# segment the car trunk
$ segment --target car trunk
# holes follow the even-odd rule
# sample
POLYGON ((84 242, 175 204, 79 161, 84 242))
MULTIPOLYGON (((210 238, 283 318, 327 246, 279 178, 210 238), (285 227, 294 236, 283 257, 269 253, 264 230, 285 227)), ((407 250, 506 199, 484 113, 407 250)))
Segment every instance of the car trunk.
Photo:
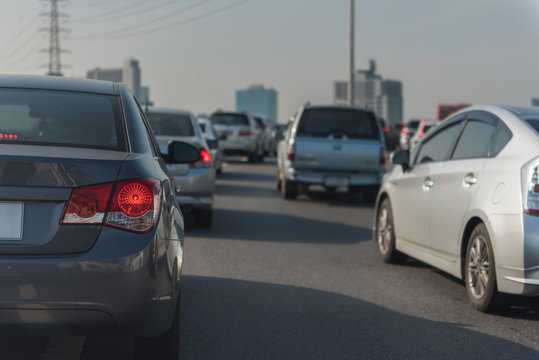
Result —
POLYGON ((96 241, 101 230, 102 225, 60 225, 62 217, 73 188, 89 185, 116 181, 120 169, 127 153, 123 152, 77 148, 47 146, 15 145, 1 144, 0 149, 0 254, 65 254, 82 252, 91 248, 96 241))
POLYGON ((295 162, 294 166, 298 169, 306 169, 316 171, 332 171, 336 172, 341 171, 363 173, 375 173, 379 172, 381 167, 380 163, 381 149, 380 141, 361 139, 350 139, 345 136, 337 137, 330 135, 328 138, 306 137, 297 136, 295 142, 295 162))

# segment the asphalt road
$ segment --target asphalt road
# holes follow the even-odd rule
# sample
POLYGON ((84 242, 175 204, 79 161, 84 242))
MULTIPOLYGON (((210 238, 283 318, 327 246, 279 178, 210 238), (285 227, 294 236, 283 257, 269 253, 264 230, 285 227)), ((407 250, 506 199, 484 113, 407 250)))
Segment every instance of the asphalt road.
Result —
MULTIPOLYGON (((378 258, 375 244, 370 238, 374 204, 351 198, 344 192, 328 194, 316 189, 294 201, 281 200, 275 186, 275 161, 267 160, 262 164, 228 163, 218 181, 214 212, 214 223, 210 231, 188 227, 185 245, 182 292, 182 329, 181 334, 182 360, 205 359, 539 359, 539 301, 521 299, 504 315, 488 315, 476 311, 468 304, 463 283, 419 262, 411 260, 400 266, 383 264, 378 258)), ((81 359, 130 359, 133 355, 131 338, 118 336, 113 337, 63 338, 36 338, 22 337, 0 338, 0 358, 13 359, 51 359, 61 352, 79 355, 81 359)), ((67 354, 66 359, 79 357, 67 354)))

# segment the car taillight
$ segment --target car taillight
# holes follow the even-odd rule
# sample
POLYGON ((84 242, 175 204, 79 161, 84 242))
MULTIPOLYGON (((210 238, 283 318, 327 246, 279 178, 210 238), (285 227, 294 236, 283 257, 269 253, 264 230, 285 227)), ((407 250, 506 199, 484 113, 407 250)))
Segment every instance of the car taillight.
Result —
POLYGON ((384 126, 382 130, 383 130, 384 133, 388 133, 388 127, 386 126, 384 126))
POLYGON ((420 137, 421 136, 424 135, 424 131, 422 128, 419 132, 420 137))
POLYGON ((296 149, 294 144, 292 144, 291 146, 290 144, 289 150, 287 154, 287 160, 290 161, 295 161, 295 151, 296 149))
POLYGON ((65 213, 63 218, 62 223, 67 224, 99 224, 103 222, 113 185, 113 183, 102 184, 78 188, 73 190, 65 213))
POLYGON ((194 163, 191 163, 188 165, 192 168, 211 167, 211 157, 210 153, 207 150, 203 149, 201 150, 200 151, 201 155, 200 160, 194 163))
POLYGON ((12 134, 4 133, 0 133, 0 140, 17 140, 18 138, 18 134, 12 134))
POLYGON ((70 198, 62 223, 67 224, 103 224, 113 227, 138 232, 145 232, 153 229, 159 214, 161 195, 161 184, 158 180, 150 179, 134 179, 115 182, 78 188, 74 189, 70 198), (114 186, 114 192, 111 199, 111 193, 114 186))
POLYGON ((250 130, 239 130, 238 132, 238 136, 250 136, 252 135, 252 131, 250 130))
POLYGON ((385 166, 386 164, 386 155, 384 149, 381 149, 380 154, 380 164, 381 166, 385 166))
POLYGON ((401 133, 403 135, 407 135, 408 132, 406 128, 402 128, 401 133))
POLYGON ((539 215, 539 157, 523 167, 522 174, 523 192, 523 196, 524 208, 525 212, 531 215, 539 215))

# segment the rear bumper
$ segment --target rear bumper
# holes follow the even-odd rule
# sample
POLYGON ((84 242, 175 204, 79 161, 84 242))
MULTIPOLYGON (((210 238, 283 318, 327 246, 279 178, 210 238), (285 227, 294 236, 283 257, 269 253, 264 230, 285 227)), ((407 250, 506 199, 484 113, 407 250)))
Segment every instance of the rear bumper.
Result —
POLYGON ((255 153, 257 149, 256 142, 255 138, 248 137, 244 138, 236 137, 235 138, 219 142, 225 156, 226 155, 246 155, 255 153))
POLYGON ((176 193, 176 198, 181 207, 188 205, 193 207, 202 208, 211 208, 213 203, 213 196, 215 188, 215 177, 216 169, 213 167, 209 168, 198 168, 190 169, 188 174, 184 176, 174 176, 175 184, 180 187, 180 191, 176 193))
POLYGON ((160 239, 156 233, 135 234, 104 227, 99 239, 93 249, 77 256, 47 257, 0 257, 0 333, 21 333, 42 335, 57 334, 86 334, 106 332, 117 332, 145 336, 156 336, 166 331, 171 325, 178 294, 182 252, 180 241, 160 239))
POLYGON ((344 186, 380 186, 384 172, 382 171, 378 173, 362 173, 341 171, 337 170, 333 171, 321 171, 297 169, 292 167, 287 167, 286 169, 285 176, 287 180, 305 183, 309 184, 326 185, 329 178, 335 178, 346 179, 344 186))

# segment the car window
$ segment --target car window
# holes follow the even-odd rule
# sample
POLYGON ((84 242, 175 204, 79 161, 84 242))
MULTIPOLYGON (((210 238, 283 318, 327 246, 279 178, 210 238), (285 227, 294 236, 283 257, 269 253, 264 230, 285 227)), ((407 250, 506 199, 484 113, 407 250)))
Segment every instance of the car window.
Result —
POLYGON ((421 146, 418 152, 415 163, 419 164, 428 162, 441 161, 446 159, 449 153, 449 151, 460 129, 461 122, 458 122, 443 129, 425 141, 421 146))
POLYGON ((478 158, 487 156, 493 135, 495 131, 495 127, 484 122, 471 120, 473 121, 468 121, 459 139, 452 156, 452 159, 463 159, 478 158))
POLYGON ((493 147, 491 156, 495 156, 498 155, 505 146, 510 140, 512 137, 512 133, 502 121, 499 121, 498 126, 498 128, 496 136, 493 147))
POLYGON ((305 109, 301 116, 296 133, 297 136, 320 137, 327 137, 331 134, 336 135, 345 135, 349 138, 358 139, 380 139, 379 127, 373 113, 366 111, 347 109, 323 108, 305 109))
POLYGON ((211 115, 210 122, 214 125, 239 126, 249 126, 250 124, 248 119, 246 115, 240 114, 236 114, 219 113, 211 115))
POLYGON ((535 129, 535 131, 539 133, 539 119, 526 119, 526 122, 530 125, 535 129))
POLYGON ((58 146, 70 146, 109 149, 125 151, 124 131, 119 99, 117 96, 42 90, 23 90, 1 89, 0 94, 0 134, 3 141, 11 141, 28 144, 46 144, 58 146))
POLYGON ((152 128, 155 132, 156 135, 163 136, 195 136, 195 131, 190 117, 186 114, 158 113, 159 112, 148 112, 147 116, 150 122, 152 128))
POLYGON ((206 133, 206 124, 204 123, 199 122, 200 129, 201 129, 203 133, 206 133))

